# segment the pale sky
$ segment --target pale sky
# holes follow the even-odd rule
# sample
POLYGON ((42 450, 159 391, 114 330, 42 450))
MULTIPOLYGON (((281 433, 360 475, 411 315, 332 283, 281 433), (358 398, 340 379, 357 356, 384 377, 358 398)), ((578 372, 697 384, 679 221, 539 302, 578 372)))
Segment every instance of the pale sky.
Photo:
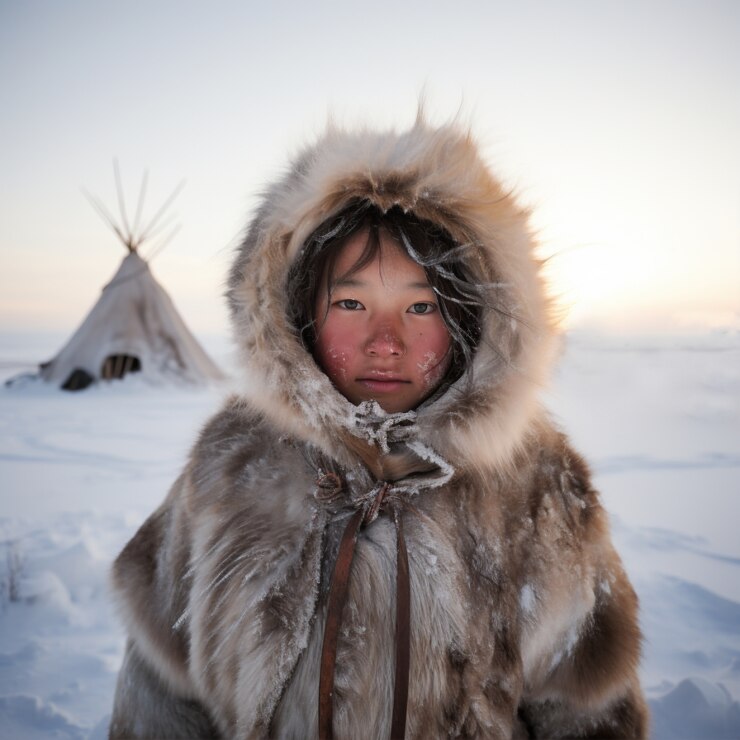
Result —
POLYGON ((482 143, 493 170, 532 208, 555 291, 566 309, 568 325, 667 330, 740 326, 740 4, 734 0, 623 2, 573 1, 563 2, 351 2, 105 2, 101 0, 0 0, 0 329, 73 331, 123 258, 124 249, 82 196, 82 186, 118 212, 111 160, 119 159, 130 214, 134 211, 143 171, 149 169, 147 212, 150 216, 183 177, 187 183, 174 208, 182 229, 151 266, 195 333, 226 333, 227 319, 221 292, 230 257, 262 186, 284 168, 291 154, 320 131, 329 113, 342 122, 404 127, 412 122, 420 92, 424 91, 431 119, 442 122, 460 112, 482 143))

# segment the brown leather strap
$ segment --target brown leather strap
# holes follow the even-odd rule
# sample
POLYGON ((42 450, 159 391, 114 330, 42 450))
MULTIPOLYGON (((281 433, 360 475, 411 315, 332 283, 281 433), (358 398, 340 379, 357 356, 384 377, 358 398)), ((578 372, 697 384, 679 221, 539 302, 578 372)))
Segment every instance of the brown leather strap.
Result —
POLYGON ((396 607, 396 646, 394 696, 391 730, 391 740, 402 740, 405 736, 410 664, 410 588, 408 556, 403 529, 402 512, 395 506, 393 512, 396 530, 397 548, 396 607))
MULTIPOLYGON (((358 534, 363 523, 374 519, 390 486, 386 482, 380 490, 374 502, 366 509, 360 509, 353 514, 343 533, 331 579, 321 658, 319 685, 319 740, 333 740, 333 693, 337 642, 348 590, 349 577, 358 534)), ((396 615, 396 636, 394 693, 391 728, 391 740, 402 740, 405 736, 408 695, 410 660, 410 586, 407 550, 403 531, 402 514, 398 507, 393 507, 393 513, 397 542, 396 615)))
POLYGON ((365 512, 361 508, 354 514, 345 528, 340 545, 331 580, 321 658, 319 686, 319 736, 321 740, 331 740, 333 736, 333 691, 337 641, 347 594, 350 570, 359 529, 365 512))

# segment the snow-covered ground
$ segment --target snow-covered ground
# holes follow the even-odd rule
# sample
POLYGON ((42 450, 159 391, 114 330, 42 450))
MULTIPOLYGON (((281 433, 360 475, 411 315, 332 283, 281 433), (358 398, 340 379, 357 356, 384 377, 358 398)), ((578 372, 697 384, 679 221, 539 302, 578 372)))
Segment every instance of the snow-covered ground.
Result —
MULTIPOLYGON (((729 332, 693 337, 636 338, 578 334, 571 337, 547 401, 591 463, 613 523, 614 538, 640 596, 646 642, 642 676, 653 708, 654 738, 740 738, 740 472, 740 334, 729 332)), ((106 577, 112 559, 164 494, 181 467, 199 426, 218 405, 223 391, 150 388, 132 380, 71 395, 35 383, 0 390, 0 736, 11 738, 103 738, 125 640, 109 600, 106 577)), ((17 371, 17 361, 37 356, 38 347, 15 338, 0 345, 0 376, 17 371)))

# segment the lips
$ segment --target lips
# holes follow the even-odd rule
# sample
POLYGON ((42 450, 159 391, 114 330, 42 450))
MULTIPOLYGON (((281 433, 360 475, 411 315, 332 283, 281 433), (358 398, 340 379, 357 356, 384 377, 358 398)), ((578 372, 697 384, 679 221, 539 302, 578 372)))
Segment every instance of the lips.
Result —
POLYGON ((357 378, 356 382, 375 393, 389 393, 397 391, 412 383, 392 371, 371 371, 361 377, 357 378))

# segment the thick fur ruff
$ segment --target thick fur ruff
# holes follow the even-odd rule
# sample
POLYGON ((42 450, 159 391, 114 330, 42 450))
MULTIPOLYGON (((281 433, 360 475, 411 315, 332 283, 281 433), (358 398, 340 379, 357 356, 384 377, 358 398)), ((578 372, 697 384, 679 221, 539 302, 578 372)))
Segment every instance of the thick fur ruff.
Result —
MULTIPOLYGON (((407 734, 411 737, 645 737, 648 718, 636 674, 640 648, 636 598, 612 546, 606 518, 584 463, 540 408, 537 398, 553 359, 556 336, 525 213, 493 177, 468 134, 453 126, 433 129, 420 120, 405 134, 331 131, 301 155, 291 170, 269 189, 237 255, 230 276, 228 298, 245 374, 244 386, 207 425, 169 496, 119 555, 112 578, 130 638, 111 725, 112 737, 161 737, 164 723, 172 737, 313 737, 317 730, 318 670, 328 582, 346 515, 381 480, 392 481, 403 508, 411 581, 411 670, 407 734), (340 395, 304 348, 286 317, 285 276, 308 234, 358 196, 387 209, 396 205, 443 226, 460 244, 478 244, 472 267, 481 283, 500 285, 495 305, 484 312, 483 337, 468 374, 417 409, 410 426, 365 404, 357 408, 340 395), (342 486, 328 498, 318 495, 317 481, 331 471, 342 486)), ((395 572, 395 534, 389 518, 382 515, 359 536, 337 656, 334 727, 336 737, 377 738, 389 736, 393 683, 395 572)))
POLYGON ((364 132, 352 135, 333 130, 300 157, 295 167, 269 191, 232 267, 228 295, 236 339, 248 382, 243 395, 285 430, 310 439, 331 454, 336 454, 337 419, 347 414, 347 401, 334 392, 329 380, 308 355, 285 315, 284 274, 309 233, 355 198, 364 198, 386 209, 396 205, 443 226, 460 244, 475 243, 484 249, 476 266, 481 282, 501 285, 496 297, 499 312, 489 311, 485 318, 484 335, 472 367, 473 385, 465 376, 440 401, 419 413, 420 432, 436 447, 451 452, 458 461, 486 469, 496 468, 508 461, 521 442, 536 408, 538 393, 548 377, 556 345, 554 326, 525 212, 490 174, 469 135, 455 128, 431 129, 421 120, 406 134, 364 132))

